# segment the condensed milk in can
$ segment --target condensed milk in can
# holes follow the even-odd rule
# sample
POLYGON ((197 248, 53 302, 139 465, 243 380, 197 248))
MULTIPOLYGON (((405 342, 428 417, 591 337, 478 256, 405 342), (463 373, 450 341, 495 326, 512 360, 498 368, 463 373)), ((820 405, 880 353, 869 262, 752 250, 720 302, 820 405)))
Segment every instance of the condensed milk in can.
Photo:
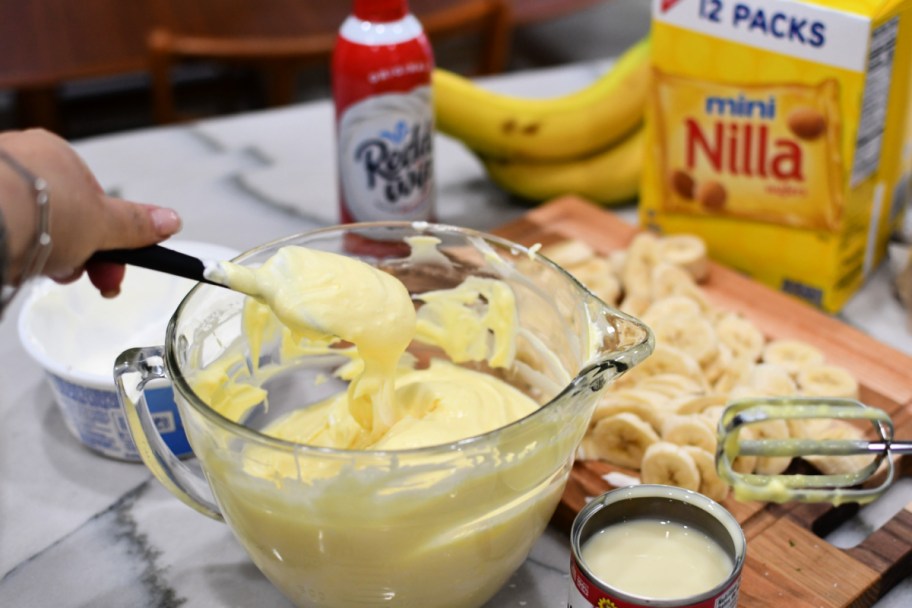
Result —
POLYGON ((742 530, 736 519, 721 505, 701 494, 672 486, 642 484, 614 490, 594 499, 577 515, 571 530, 571 582, 569 592, 569 608, 736 608, 740 581, 746 551, 746 541, 742 530), (670 561, 676 553, 687 560, 684 569, 670 567, 670 561), (686 590, 671 578, 663 574, 683 574, 679 579, 686 580, 686 590), (704 587, 692 585, 695 579, 707 581, 704 587), (651 531, 656 527, 663 529, 658 536, 651 531))

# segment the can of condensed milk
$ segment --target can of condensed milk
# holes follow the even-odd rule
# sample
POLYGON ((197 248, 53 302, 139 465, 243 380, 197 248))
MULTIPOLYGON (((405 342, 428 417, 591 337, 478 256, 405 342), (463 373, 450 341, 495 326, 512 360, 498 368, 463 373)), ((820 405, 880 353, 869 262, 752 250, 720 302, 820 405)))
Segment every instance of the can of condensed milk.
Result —
POLYGON ((592 500, 576 517, 571 530, 571 579, 568 608, 736 608, 740 579, 746 553, 746 541, 740 525, 727 509, 702 494, 671 486, 644 484, 614 490, 592 500))

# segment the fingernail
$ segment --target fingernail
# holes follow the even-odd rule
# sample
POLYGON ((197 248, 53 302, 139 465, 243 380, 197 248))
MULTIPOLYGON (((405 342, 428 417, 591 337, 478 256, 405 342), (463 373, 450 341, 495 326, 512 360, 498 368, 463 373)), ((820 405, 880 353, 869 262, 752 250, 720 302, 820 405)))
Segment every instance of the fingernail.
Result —
POLYGON ((57 282, 69 282, 73 280, 75 276, 77 271, 71 268, 59 270, 49 274, 49 278, 57 282))
POLYGON ((119 288, 115 289, 106 290, 101 292, 102 297, 106 299, 110 299, 114 298, 120 294, 120 289, 119 288))
POLYGON ((169 236, 178 232, 181 228, 181 220, 177 213, 172 209, 156 207, 149 213, 154 226, 159 235, 164 236, 169 236))

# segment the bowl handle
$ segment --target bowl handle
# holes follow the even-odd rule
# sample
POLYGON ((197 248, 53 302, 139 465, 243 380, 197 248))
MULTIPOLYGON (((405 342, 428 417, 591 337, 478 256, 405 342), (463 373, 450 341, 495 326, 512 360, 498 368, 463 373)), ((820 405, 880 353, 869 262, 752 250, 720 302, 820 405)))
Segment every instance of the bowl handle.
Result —
POLYGON ((157 430, 144 395, 143 389, 150 380, 167 379, 164 363, 164 348, 159 347, 133 348, 123 352, 115 362, 114 377, 121 406, 125 414, 132 438, 143 461, 161 483, 183 502, 206 516, 220 521, 224 521, 210 488, 205 478, 179 459, 166 444, 157 430))

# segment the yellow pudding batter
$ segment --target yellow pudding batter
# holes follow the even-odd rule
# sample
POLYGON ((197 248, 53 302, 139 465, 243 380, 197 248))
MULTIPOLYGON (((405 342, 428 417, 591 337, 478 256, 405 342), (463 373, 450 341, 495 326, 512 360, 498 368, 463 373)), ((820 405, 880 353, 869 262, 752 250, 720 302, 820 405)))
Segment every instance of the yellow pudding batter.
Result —
MULTIPOLYGON (((423 293, 418 313, 405 286, 391 275, 354 258, 290 245, 281 249, 263 265, 255 269, 224 263, 224 281, 241 292, 259 294, 246 302, 243 318, 244 332, 255 353, 260 351, 263 337, 280 334, 276 319, 286 328, 284 354, 343 352, 353 360, 338 373, 349 380, 348 390, 322 402, 298 409, 263 430, 271 436, 307 445, 358 450, 408 449, 448 443, 492 431, 534 411, 539 404, 516 388, 491 375, 458 366, 443 359, 433 359, 427 367, 415 368, 415 359, 405 354, 413 339, 442 349, 453 362, 485 362, 489 367, 504 368, 513 363, 517 317, 513 292, 506 284, 493 279, 471 276, 454 288, 423 293), (341 340, 353 346, 345 351, 335 348, 341 340)), ((256 384, 272 375, 268 372, 239 379, 227 371, 237 367, 237 358, 225 357, 219 364, 207 367, 192 382, 195 391, 214 409, 237 422, 267 395, 256 384)))
MULTIPOLYGON (((256 297, 246 298, 242 309, 240 349, 228 344, 221 355, 188 378, 196 394, 215 411, 241 424, 273 396, 265 384, 302 361, 321 357, 333 360, 331 381, 348 383, 345 388, 316 403, 301 402, 260 432, 302 446, 286 448, 253 440, 240 444, 216 433, 194 443, 224 516, 256 565, 299 606, 415 606, 465 608, 486 602, 521 563, 549 519, 561 494, 573 451, 589 420, 545 415, 536 426, 511 429, 464 446, 453 442, 490 433, 540 409, 534 395, 553 396, 553 382, 534 365, 544 360, 555 378, 573 378, 538 337, 522 334, 514 291, 506 282, 485 276, 468 276, 453 286, 412 296, 396 277, 355 259, 300 247, 284 247, 257 269, 225 263, 220 280, 256 297), (521 356, 516 351, 521 334, 526 342, 521 356), (421 449, 441 445, 460 445, 453 449, 421 449), (320 448, 350 451, 327 453, 320 448)), ((437 239, 411 239, 412 258, 450 263, 436 248, 437 239)), ((582 408, 596 396, 589 390, 577 401, 582 408)))

